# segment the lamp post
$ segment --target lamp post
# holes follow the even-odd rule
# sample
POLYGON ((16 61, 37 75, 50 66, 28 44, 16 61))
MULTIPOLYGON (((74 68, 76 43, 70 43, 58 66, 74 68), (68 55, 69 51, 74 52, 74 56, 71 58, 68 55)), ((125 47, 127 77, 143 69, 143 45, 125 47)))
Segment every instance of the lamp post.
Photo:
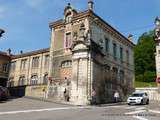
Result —
MULTIPOLYGON (((155 22, 155 38, 156 48, 156 52, 160 51, 159 50, 160 42, 160 18, 158 17, 156 17, 154 24, 155 22)), ((156 80, 158 87, 158 91, 160 91, 160 74, 159 76, 160 69, 158 64, 157 63, 159 63, 160 60, 158 56, 157 58, 157 55, 160 53, 156 53, 156 61, 157 72, 157 76, 156 80)))
POLYGON ((6 32, 2 29, 0 29, 0 37, 2 37, 2 34, 6 32))
POLYGON ((156 17, 155 22, 155 27, 156 25, 155 32, 155 40, 158 42, 157 40, 160 40, 160 18, 158 17, 156 17))

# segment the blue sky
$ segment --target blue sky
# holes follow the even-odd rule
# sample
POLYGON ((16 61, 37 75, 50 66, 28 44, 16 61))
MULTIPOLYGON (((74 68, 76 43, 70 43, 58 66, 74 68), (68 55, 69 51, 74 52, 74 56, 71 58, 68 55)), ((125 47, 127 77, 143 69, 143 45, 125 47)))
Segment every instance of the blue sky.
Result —
MULTIPOLYGON (((87 0, 0 0, 0 28, 3 28, 6 32, 0 40, 0 50, 3 51, 8 50, 6 49, 11 48, 14 54, 20 52, 18 51, 23 50, 24 52, 37 49, 49 47, 50 43, 50 30, 48 26, 49 22, 51 22, 63 17, 63 12, 64 8, 69 1, 77 10, 87 10, 87 0)), ((136 43, 137 39, 141 34, 154 28, 154 20, 156 16, 160 16, 160 0, 94 0, 95 5, 94 11, 111 25, 117 29, 126 36, 130 33, 134 35, 134 42, 136 43)))

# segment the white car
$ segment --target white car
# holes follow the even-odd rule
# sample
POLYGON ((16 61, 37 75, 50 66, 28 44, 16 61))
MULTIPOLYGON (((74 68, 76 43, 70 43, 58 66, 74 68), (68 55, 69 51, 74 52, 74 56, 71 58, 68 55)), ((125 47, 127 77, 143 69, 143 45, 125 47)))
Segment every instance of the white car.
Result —
POLYGON ((132 93, 133 94, 129 97, 128 97, 127 101, 128 105, 135 104, 149 104, 149 98, 147 93, 143 92, 136 92, 132 93))

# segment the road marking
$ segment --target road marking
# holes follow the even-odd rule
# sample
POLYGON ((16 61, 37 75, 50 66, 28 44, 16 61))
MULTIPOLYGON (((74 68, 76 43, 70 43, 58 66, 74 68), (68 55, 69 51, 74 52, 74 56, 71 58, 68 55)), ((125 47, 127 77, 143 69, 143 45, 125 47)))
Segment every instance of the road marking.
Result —
POLYGON ((148 120, 148 119, 138 116, 133 116, 133 118, 135 118, 139 120, 148 120))
POLYGON ((138 107, 136 106, 128 106, 130 107, 125 107, 125 109, 133 109, 138 107))
POLYGON ((154 110, 149 110, 149 112, 157 113, 160 114, 160 111, 154 110))
POLYGON ((100 107, 96 106, 92 106, 92 108, 96 107, 97 108, 122 108, 124 106, 119 105, 121 106, 102 106, 100 107))
POLYGON ((64 107, 60 108, 53 108, 39 109, 35 109, 27 110, 13 111, 4 112, 0 112, 0 115, 7 115, 12 114, 25 113, 39 112, 47 111, 51 111, 62 110, 77 109, 82 109, 91 108, 89 107, 64 107))
POLYGON ((131 114, 135 114, 143 112, 146 112, 146 110, 137 110, 139 111, 135 111, 126 113, 124 113, 130 115, 131 114))
POLYGON ((106 106, 106 108, 118 108, 123 106, 106 106))
POLYGON ((135 108, 135 110, 143 110, 147 108, 145 107, 137 107, 139 108, 135 108))

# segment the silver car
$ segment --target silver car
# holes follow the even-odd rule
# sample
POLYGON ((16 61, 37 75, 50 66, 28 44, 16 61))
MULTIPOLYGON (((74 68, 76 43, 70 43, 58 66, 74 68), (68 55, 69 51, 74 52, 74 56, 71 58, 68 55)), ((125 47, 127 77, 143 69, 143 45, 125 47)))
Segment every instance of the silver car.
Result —
POLYGON ((147 93, 145 92, 136 92, 132 93, 133 94, 129 97, 128 97, 127 101, 128 105, 135 104, 149 104, 149 98, 147 93))

